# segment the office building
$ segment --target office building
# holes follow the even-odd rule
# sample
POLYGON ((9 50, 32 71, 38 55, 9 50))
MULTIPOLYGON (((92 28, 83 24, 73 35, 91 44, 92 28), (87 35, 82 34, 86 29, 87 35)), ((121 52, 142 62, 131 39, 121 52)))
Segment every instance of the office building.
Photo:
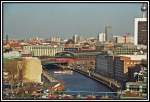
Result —
POLYGON ((80 38, 79 36, 75 34, 72 39, 73 39, 73 40, 75 44, 79 42, 80 38))
POLYGON ((97 37, 98 42, 105 42, 106 40, 105 35, 107 35, 103 32, 98 34, 98 39, 97 37))
POLYGON ((131 67, 141 63, 143 59, 144 60, 147 59, 146 55, 118 55, 120 56, 115 56, 114 59, 114 69, 115 79, 121 82, 123 82, 127 81, 128 75, 128 71, 129 67, 131 67))
POLYGON ((106 77, 114 78, 114 74, 113 61, 113 56, 108 54, 98 54, 96 57, 96 67, 95 72, 106 77))

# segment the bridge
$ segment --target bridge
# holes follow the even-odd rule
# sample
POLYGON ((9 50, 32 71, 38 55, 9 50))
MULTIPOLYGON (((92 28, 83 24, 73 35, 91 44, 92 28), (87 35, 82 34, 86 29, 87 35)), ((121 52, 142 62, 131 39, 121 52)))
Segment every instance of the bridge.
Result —
MULTIPOLYGON (((105 77, 101 75, 95 73, 88 70, 85 70, 77 68, 74 66, 72 67, 65 67, 67 68, 75 71, 84 75, 86 75, 86 76, 95 80, 102 83, 103 84, 107 86, 113 90, 117 91, 121 89, 121 87, 120 83, 118 83, 114 80, 110 78, 105 77)), ((44 59, 42 59, 42 64, 46 63, 55 64, 56 64, 62 68, 65 68, 60 64, 64 64, 67 63, 65 64, 71 63, 79 60, 78 59, 77 57, 76 59, 76 55, 74 53, 68 52, 59 52, 61 53, 57 53, 55 57, 44 59)))
POLYGON ((55 56, 49 57, 42 59, 41 60, 42 64, 65 64, 72 63, 78 60, 75 54, 71 52, 58 52, 60 53, 56 53, 55 56))
MULTIPOLYGON (((60 52, 55 54, 55 56, 48 57, 48 56, 44 58, 46 59, 41 59, 43 65, 44 64, 50 62, 56 63, 56 64, 71 63, 82 60, 83 59, 85 59, 86 60, 85 56, 89 56, 89 57, 94 58, 90 56, 96 56, 96 55, 102 53, 100 52, 86 52, 82 53, 84 52, 80 53, 76 53, 65 51, 64 52, 60 52)), ((88 58, 86 59, 88 60, 90 59, 88 58)))
POLYGON ((91 97, 89 96, 94 97, 96 97, 94 98, 99 97, 100 100, 100 98, 103 99, 101 98, 106 99, 120 99, 121 94, 124 94, 121 92, 105 92, 91 91, 75 91, 68 90, 64 91, 57 91, 58 93, 62 93, 58 95, 66 96, 64 95, 74 96, 78 96, 75 98, 88 98, 88 96, 91 97))

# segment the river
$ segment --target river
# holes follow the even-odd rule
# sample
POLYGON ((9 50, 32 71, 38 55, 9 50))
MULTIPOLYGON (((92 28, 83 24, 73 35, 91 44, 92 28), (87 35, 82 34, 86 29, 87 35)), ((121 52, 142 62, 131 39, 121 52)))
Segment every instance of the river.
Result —
POLYGON ((112 90, 106 86, 102 84, 101 83, 91 79, 79 73, 75 72, 74 71, 72 75, 64 74, 55 74, 54 71, 59 71, 60 69, 56 67, 49 65, 45 67, 49 69, 49 73, 55 78, 58 80, 62 81, 63 82, 65 87, 65 91, 67 91, 74 94, 79 93, 84 95, 85 93, 85 95, 90 94, 98 95, 99 94, 103 94, 112 95, 112 93, 105 93, 108 92, 112 92, 112 90))

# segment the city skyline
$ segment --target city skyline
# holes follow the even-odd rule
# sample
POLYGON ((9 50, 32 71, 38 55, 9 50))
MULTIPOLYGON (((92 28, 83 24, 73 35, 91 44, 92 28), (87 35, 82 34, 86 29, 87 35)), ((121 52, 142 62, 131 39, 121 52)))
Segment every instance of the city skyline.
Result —
POLYGON ((10 39, 20 39, 38 37, 46 38, 52 36, 58 36, 62 38, 70 38, 75 34, 85 37, 89 37, 93 36, 95 37, 101 32, 105 32, 105 26, 108 25, 112 26, 111 33, 114 35, 122 35, 126 33, 130 33, 133 37, 134 31, 134 18, 139 17, 141 17, 141 12, 140 8, 142 3, 4 3, 3 6, 3 30, 4 38, 6 34, 8 34, 10 39))
POLYGON ((1 76, 1 88, 2 94, 1 99, 4 100, 75 100, 101 100, 99 101, 108 100, 129 100, 142 100, 144 101, 149 100, 148 94, 149 88, 149 56, 148 58, 149 52, 149 22, 149 2, 133 2, 135 1, 127 2, 103 2, 105 1, 95 2, 68 2, 62 1, 56 2, 48 2, 44 1, 38 2, 30 1, 32 2, 11 1, 7 2, 1 2, 2 14, 1 19, 2 31, 1 33, 2 39, 1 43, 2 47, 1 53, 2 57, 1 76))

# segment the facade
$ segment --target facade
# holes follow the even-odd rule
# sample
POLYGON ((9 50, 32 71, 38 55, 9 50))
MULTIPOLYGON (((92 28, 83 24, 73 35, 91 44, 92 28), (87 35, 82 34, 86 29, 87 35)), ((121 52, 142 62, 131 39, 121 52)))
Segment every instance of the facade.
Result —
MULTIPOLYGON (((133 74, 131 73, 127 73, 129 72, 129 68, 133 68, 137 65, 141 64, 143 61, 147 59, 147 58, 146 54, 142 55, 116 55, 110 54, 106 53, 108 54, 98 54, 96 57, 96 63, 95 61, 96 65, 95 65, 96 67, 95 72, 106 77, 107 77, 117 80, 118 82, 125 83, 129 78, 129 75, 128 74, 133 74)), ((137 69, 139 68, 135 69, 135 70, 139 70, 137 69)), ((130 76, 132 77, 131 75, 130 76)))
POLYGON ((101 42, 105 42, 106 41, 105 36, 106 34, 102 32, 103 33, 99 33, 98 36, 98 41, 101 42))
POLYGON ((104 54, 100 54, 96 56, 96 70, 95 68, 96 73, 98 73, 102 75, 107 77, 114 78, 114 74, 113 61, 113 56, 112 55, 104 54))
POLYGON ((146 55, 118 55, 120 56, 115 56, 114 59, 114 69, 115 79, 121 82, 123 82, 127 80, 128 76, 128 70, 130 66, 130 69, 133 65, 134 66, 138 64, 141 64, 142 60, 146 59, 146 55))
POLYGON ((104 43, 106 44, 102 44, 96 45, 96 51, 106 51, 111 50, 112 52, 114 48, 114 44, 112 43, 104 43))
POLYGON ((26 50, 31 52, 32 54, 32 56, 55 56, 56 53, 61 52, 65 49, 61 46, 59 47, 46 46, 42 45, 33 45, 31 46, 23 46, 23 50, 26 50))
POLYGON ((144 93, 147 93, 147 87, 146 83, 138 82, 127 82, 126 85, 126 90, 128 91, 132 91, 144 93))
POLYGON ((79 65, 81 65, 85 66, 86 69, 95 69, 95 67, 96 55, 100 53, 101 52, 84 52, 80 53, 76 53, 77 58, 77 62, 75 62, 79 65))
POLYGON ((29 57, 23 57, 25 58, 13 59, 8 59, 4 61, 4 72, 2 73, 5 73, 4 80, 4 82, 15 83, 21 83, 19 82, 25 83, 32 82, 41 83, 41 79, 42 69, 41 61, 37 58, 29 57))
POLYGON ((138 52, 138 49, 135 47, 117 47, 113 49, 113 54, 116 55, 128 55, 131 54, 129 55, 134 54, 138 52))
POLYGON ((134 38, 130 36, 113 36, 113 41, 116 43, 124 44, 123 43, 125 44, 128 43, 133 43, 134 38))
POLYGON ((52 42, 60 42, 61 40, 61 38, 59 37, 51 37, 50 40, 52 42))
POLYGON ((79 36, 75 34, 73 37, 73 40, 75 44, 78 43, 79 39, 79 36))
POLYGON ((68 47, 64 48, 64 51, 73 52, 75 53, 80 51, 80 48, 78 47, 68 47))
POLYGON ((134 65, 136 66, 129 67, 128 72, 128 80, 131 82, 137 81, 139 79, 137 75, 136 77, 135 74, 140 72, 142 70, 141 65, 134 65))
POLYGON ((147 38, 148 40, 148 29, 147 22, 147 18, 135 18, 134 25, 134 44, 137 45, 147 45, 148 41, 147 38))
POLYGON ((4 53, 4 58, 12 59, 15 58, 20 58, 21 56, 21 54, 17 51, 12 51, 4 53))

